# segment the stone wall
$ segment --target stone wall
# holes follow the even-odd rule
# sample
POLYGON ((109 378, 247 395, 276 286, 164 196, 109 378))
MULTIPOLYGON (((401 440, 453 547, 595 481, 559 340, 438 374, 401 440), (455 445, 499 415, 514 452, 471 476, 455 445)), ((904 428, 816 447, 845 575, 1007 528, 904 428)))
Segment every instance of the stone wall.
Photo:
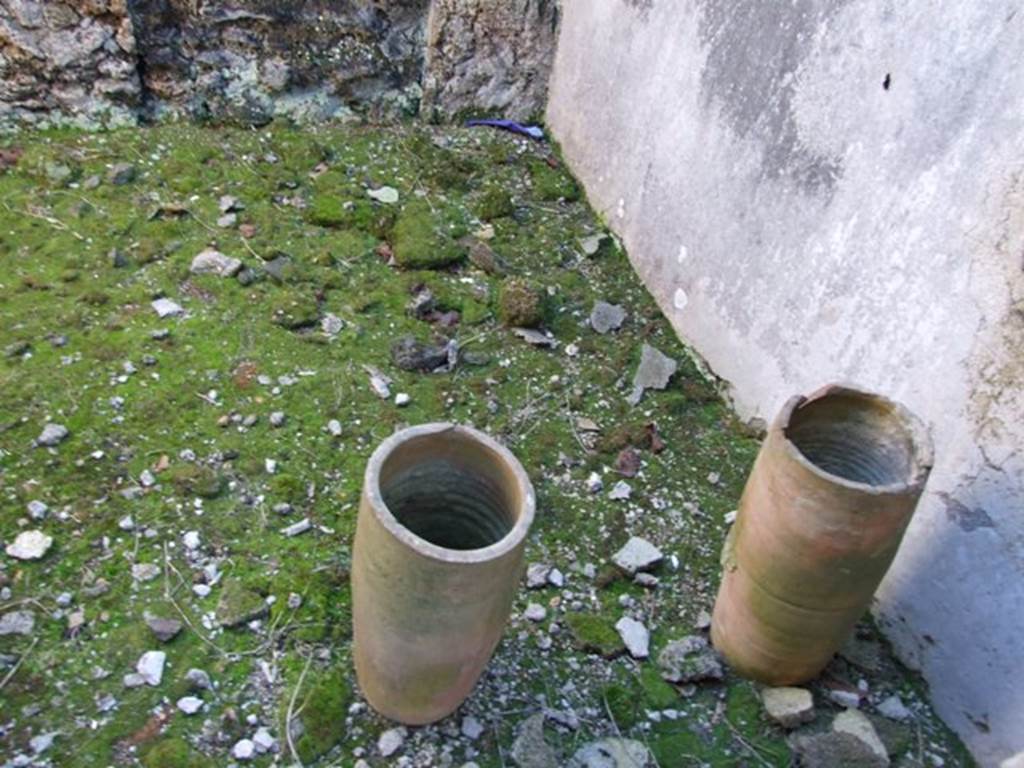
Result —
POLYGON ((88 126, 119 124, 168 115, 259 124, 281 115, 303 120, 343 118, 358 112, 375 118, 416 114, 425 82, 429 115, 448 118, 472 108, 521 118, 542 111, 559 18, 556 0, 249 0, 0 0, 0 126, 73 123, 88 126))
POLYGON ((231 3, 194 0, 128 0, 139 48, 140 71, 149 109, 157 113, 168 110, 200 118, 226 119, 259 124, 281 114, 307 119, 322 119, 346 115, 353 109, 414 111, 418 103, 424 27, 429 0, 391 0, 387 2, 332 2, 328 0, 235 0, 231 3))
POLYGON ((53 0, 0 0, 0 127, 9 124, 46 124, 57 115, 61 121, 89 124, 99 121, 111 124, 133 122, 141 103, 142 91, 136 64, 136 40, 125 0, 86 0, 64 3, 53 0))
POLYGON ((560 11, 555 0, 434 0, 429 17, 424 86, 424 105, 428 114, 448 118, 471 109, 480 109, 512 119, 525 120, 542 113, 546 102, 548 80, 557 40, 560 11))
POLYGON ((624 240, 635 266, 675 327, 728 383, 740 414, 768 421, 786 398, 836 380, 853 381, 902 401, 931 425, 937 461, 925 496, 880 593, 876 613, 905 662, 922 670, 937 708, 987 767, 1024 748, 1024 652, 1024 418, 1024 15, 996 0, 911 0, 905 3, 835 0, 765 3, 758 0, 592 0, 566 4, 551 83, 548 122, 592 200, 624 240))

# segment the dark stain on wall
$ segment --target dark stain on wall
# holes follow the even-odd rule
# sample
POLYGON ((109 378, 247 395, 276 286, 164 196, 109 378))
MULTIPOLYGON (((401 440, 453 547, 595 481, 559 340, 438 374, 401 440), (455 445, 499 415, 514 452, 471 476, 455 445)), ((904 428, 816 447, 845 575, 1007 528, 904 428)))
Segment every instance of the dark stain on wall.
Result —
POLYGON ((830 192, 842 172, 840 159, 816 154, 801 144, 792 112, 795 85, 793 77, 813 43, 815 32, 832 18, 850 0, 798 0, 794 2, 766 3, 759 0, 705 0, 699 24, 700 39, 709 52, 702 78, 702 95, 706 105, 718 104, 738 136, 757 140, 763 147, 763 173, 767 179, 789 177, 809 192, 830 192))

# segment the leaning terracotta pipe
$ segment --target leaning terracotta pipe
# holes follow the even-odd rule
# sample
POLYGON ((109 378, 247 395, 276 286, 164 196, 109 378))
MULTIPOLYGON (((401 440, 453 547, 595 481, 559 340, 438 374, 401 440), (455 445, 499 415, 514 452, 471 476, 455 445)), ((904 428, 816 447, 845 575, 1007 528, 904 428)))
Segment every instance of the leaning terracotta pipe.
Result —
POLYGON ((736 521, 723 550, 723 576, 713 614, 712 641, 738 673, 775 686, 809 681, 820 673, 860 619, 894 557, 931 469, 931 443, 922 425, 901 406, 882 397, 835 384, 787 402, 766 436, 742 496, 736 521))
POLYGON ((370 705, 388 718, 413 726, 433 722, 451 713, 468 696, 495 649, 507 621, 522 574, 525 539, 534 516, 535 496, 526 472, 510 452, 485 434, 467 427, 438 423, 403 429, 385 440, 373 453, 366 468, 354 546, 352 576, 355 667, 359 684, 370 705))

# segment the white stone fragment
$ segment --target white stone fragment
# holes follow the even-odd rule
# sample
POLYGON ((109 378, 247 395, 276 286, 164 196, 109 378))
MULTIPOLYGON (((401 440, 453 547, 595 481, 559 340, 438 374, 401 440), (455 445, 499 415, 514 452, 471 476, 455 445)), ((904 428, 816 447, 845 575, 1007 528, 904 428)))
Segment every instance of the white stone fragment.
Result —
POLYGON ((185 311, 178 303, 166 298, 160 298, 151 302, 151 306, 160 318, 179 316, 185 311))
POLYGON ((485 730, 483 724, 475 717, 471 715, 467 715, 462 719, 461 726, 461 733, 470 740, 475 740, 479 738, 485 730))
POLYGON ((547 586, 551 566, 545 563, 532 563, 527 567, 526 578, 526 585, 528 589, 539 589, 547 586))
POLYGON ((160 684, 166 659, 166 653, 162 651, 148 651, 141 656, 137 664, 136 670, 146 683, 151 686, 156 686, 160 684))
POLYGON ((265 727, 260 727, 251 738, 258 753, 263 754, 270 752, 276 752, 278 747, 277 739, 273 737, 265 727))
POLYGON ((544 620, 546 616, 546 609, 541 605, 537 603, 530 603, 525 610, 523 614, 524 618, 534 622, 539 622, 544 620))
POLYGON ((894 694, 882 701, 877 707, 877 711, 884 716, 892 720, 903 721, 911 718, 911 712, 904 704, 898 695, 894 694))
POLYGON ((407 732, 406 728, 402 727, 396 727, 383 732, 378 739, 377 746, 380 753, 383 757, 389 757, 397 752, 403 745, 407 732))
POLYGON ((252 740, 244 738, 236 742, 232 750, 232 756, 237 760, 249 761, 255 756, 255 746, 252 740))
POLYGON ((67 438, 69 434, 69 430, 63 425, 52 423, 47 423, 36 440, 37 444, 48 447, 55 446, 67 438))
POLYGON ((626 500, 630 498, 632 490, 629 484, 622 480, 618 480, 607 497, 611 500, 626 500))
POLYGON ((650 635, 648 629, 640 622, 630 617, 624 616, 616 623, 615 627, 632 658, 643 659, 649 657, 649 649, 650 635))
POLYGON ((49 511, 48 506, 43 502, 39 500, 31 500, 26 507, 30 518, 36 521, 40 521, 45 519, 49 511))
POLYGON ((884 765, 888 765, 890 761, 888 753, 884 745, 870 720, 862 712, 852 709, 847 709, 836 716, 833 722, 832 730, 838 733, 846 733, 855 737, 865 744, 881 760, 884 765))
POLYGON ((18 534, 14 541, 6 546, 5 550, 8 556, 21 560, 36 560, 42 558, 53 544, 53 538, 39 530, 28 530, 18 534))
POLYGON ((809 690, 795 687, 770 687, 762 690, 761 694, 762 702, 768 717, 783 727, 789 729, 795 728, 814 719, 814 711, 813 696, 809 690))
POLYGON ((633 536, 627 542, 612 558, 613 562, 620 568, 631 575, 641 571, 648 570, 658 564, 663 558, 661 551, 650 542, 641 537, 633 536))
POLYGON ((288 537, 292 537, 311 530, 312 524, 308 517, 286 527, 281 530, 282 534, 288 537))
POLYGON ((178 699, 177 704, 178 709, 187 715, 192 715, 198 712, 203 708, 204 702, 200 698, 193 696, 186 696, 178 699))
POLYGON ((243 265, 240 259, 229 257, 211 247, 202 251, 194 257, 190 267, 190 272, 194 274, 212 274, 222 277, 232 277, 240 271, 243 265))

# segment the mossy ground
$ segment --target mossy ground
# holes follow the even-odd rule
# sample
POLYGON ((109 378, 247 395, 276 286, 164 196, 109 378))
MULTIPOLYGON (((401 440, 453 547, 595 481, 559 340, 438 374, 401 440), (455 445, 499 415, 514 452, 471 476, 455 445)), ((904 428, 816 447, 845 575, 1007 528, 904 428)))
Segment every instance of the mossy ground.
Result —
MULTIPOLYGON (((55 538, 53 548, 39 563, 1 558, 0 583, 12 592, 0 608, 28 607, 37 615, 34 635, 0 637, 0 754, 24 752, 33 734, 60 732, 44 759, 75 766, 228 764, 231 745, 264 724, 289 755, 283 720, 293 696, 306 729, 295 746, 307 765, 351 765, 359 748, 377 766, 376 735, 391 725, 360 706, 350 664, 349 554, 364 464, 373 448, 397 426, 440 419, 470 423, 505 440, 535 482, 539 505, 527 558, 554 564, 567 574, 566 588, 520 595, 503 643, 473 696, 443 724, 412 732, 403 751, 426 764, 504 766, 517 723, 541 706, 577 712, 579 731, 549 727, 549 738, 563 750, 618 730, 646 741, 662 765, 788 765, 783 732, 765 722, 752 685, 734 677, 685 697, 658 679, 653 661, 601 660, 576 647, 562 617, 582 610, 612 625, 627 606, 651 628, 653 652, 686 633, 713 600, 726 513, 734 507, 758 447, 699 373, 614 243, 585 260, 578 239, 602 230, 574 183, 544 146, 497 133, 420 127, 223 130, 167 125, 91 136, 67 133, 18 137, 25 152, 16 168, 0 174, 0 348, 13 350, 0 364, 0 537, 8 543, 23 526, 40 527, 55 538), (501 281, 460 260, 459 237, 482 228, 480 213, 491 218, 489 243, 515 276, 543 287, 555 350, 530 347, 501 326, 495 309, 501 281), (678 560, 652 592, 619 578, 586 579, 582 565, 603 566, 631 534, 643 535, 678 560), (451 374, 408 374, 390 364, 390 344, 404 335, 456 338, 467 355, 451 374), (649 392, 637 408, 626 404, 630 381, 644 341, 681 361, 680 371, 665 392, 649 392), (273 600, 268 615, 249 626, 222 630, 214 613, 225 583, 273 600), (642 459, 629 502, 587 493, 583 481, 595 470, 612 486, 616 454, 632 444, 642 459), (193 255, 209 245, 244 261, 252 281, 188 274, 193 255), (216 682, 201 713, 188 718, 174 708, 189 668, 204 668, 216 682), (162 685, 127 689, 121 683, 142 652, 159 647, 169 655, 162 685), (424 283, 459 322, 431 325, 406 313, 411 290, 424 283), (618 333, 597 336, 585 320, 597 298, 626 306, 629 319, 618 333), (412 401, 404 409, 373 394, 364 365, 383 371, 412 401), (185 620, 181 635, 162 647, 143 623, 146 612, 185 620), (46 422, 64 423, 71 436, 53 450, 32 445, 46 422), (235 228, 217 227, 219 197, 232 194, 244 205, 235 228), (109 165, 125 160, 137 166, 136 180, 120 187, 103 180, 109 165), (458 736, 459 717, 475 714, 487 727, 475 743, 458 736), (181 303, 184 317, 159 319, 149 305, 158 296, 181 303), (550 619, 538 626, 518 615, 529 600, 546 602, 550 619), (386 184, 400 191, 398 205, 380 205, 365 194, 386 184), (47 520, 29 524, 25 505, 38 498, 51 508, 47 520), (132 563, 157 563, 159 578, 133 582, 132 563), (315 529, 289 539, 280 529, 307 516, 315 529), (85 626, 69 634, 68 615, 84 608, 85 626), (344 324, 332 337, 319 328, 329 314, 344 324), (650 424, 656 424, 665 450, 652 452, 650 424), (199 551, 186 551, 182 536, 197 530, 199 551), (213 581, 207 598, 192 593, 193 582, 213 581), (288 262, 271 277, 264 266, 283 256, 288 262), (283 426, 268 423, 274 410, 287 414, 283 426), (151 488, 138 483, 145 469, 157 480, 151 488), (59 609, 55 599, 67 591, 74 603, 59 609), (596 421, 600 433, 587 432, 580 418, 596 421)), ((876 692, 899 691, 918 711, 911 754, 941 754, 949 766, 970 761, 923 702, 920 684, 883 652, 883 671, 867 673, 840 664, 829 673, 851 683, 864 676, 876 692)))

